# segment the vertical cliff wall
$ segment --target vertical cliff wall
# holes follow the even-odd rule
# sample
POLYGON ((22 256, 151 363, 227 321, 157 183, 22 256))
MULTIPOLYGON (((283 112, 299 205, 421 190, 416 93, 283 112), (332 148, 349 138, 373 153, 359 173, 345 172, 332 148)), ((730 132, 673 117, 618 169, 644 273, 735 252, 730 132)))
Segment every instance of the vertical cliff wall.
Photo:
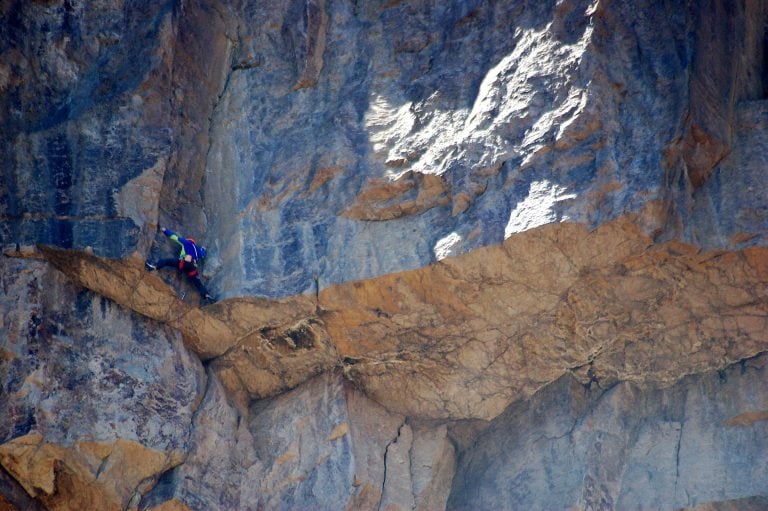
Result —
POLYGON ((4 243, 45 243, 67 248, 91 246, 101 256, 122 257, 137 249, 147 250, 146 236, 148 225, 157 219, 157 198, 170 153, 171 125, 169 116, 170 74, 173 43, 172 2, 160 2, 144 7, 122 2, 105 2, 87 7, 83 2, 36 2, 2 1, 0 84, 3 96, 1 115, 4 130, 1 154, 4 165, 2 188, 2 230, 4 243))
POLYGON ((153 511, 219 509, 761 509, 767 505, 765 359, 768 343, 768 191, 764 183, 768 137, 767 7, 764 2, 607 1, 479 2, 296 0, 42 1, 0 0, 0 311, 0 509, 137 509, 153 511), (210 248, 201 273, 220 301, 202 308, 188 283, 171 273, 145 273, 142 260, 173 254, 157 225, 173 227, 210 248))

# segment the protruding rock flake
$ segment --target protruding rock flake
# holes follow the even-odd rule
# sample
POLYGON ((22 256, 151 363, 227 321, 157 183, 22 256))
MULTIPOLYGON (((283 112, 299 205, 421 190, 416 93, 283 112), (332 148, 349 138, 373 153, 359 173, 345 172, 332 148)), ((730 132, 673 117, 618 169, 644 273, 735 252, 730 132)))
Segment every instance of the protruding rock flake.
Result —
POLYGON ((601 0, 509 1, 192 0, 6 1, 0 8, 0 510, 212 511, 283 510, 441 511, 526 509, 754 511, 768 509, 768 152, 768 3, 601 0), (208 251, 196 267, 209 295, 175 267, 178 250, 159 227, 191 237, 208 251))

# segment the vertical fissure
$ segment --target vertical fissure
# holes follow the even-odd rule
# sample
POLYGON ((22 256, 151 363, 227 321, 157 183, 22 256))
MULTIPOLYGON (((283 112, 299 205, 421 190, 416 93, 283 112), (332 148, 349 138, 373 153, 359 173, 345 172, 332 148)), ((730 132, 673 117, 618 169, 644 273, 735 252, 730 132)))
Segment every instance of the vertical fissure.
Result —
MULTIPOLYGON (((674 491, 673 495, 677 500, 679 478, 680 476, 680 454, 683 432, 684 425, 684 421, 681 421, 680 426, 677 442, 675 450, 676 469, 675 476, 674 491)), ((686 500, 686 506, 690 503, 686 500)), ((687 491, 686 496, 687 498, 687 491)))
POLYGON ((384 453, 383 461, 384 467, 383 475, 381 487, 381 494, 377 508, 377 511, 381 511, 382 505, 384 502, 385 492, 387 480, 387 468, 389 451, 390 447, 397 443, 401 436, 402 432, 402 428, 405 427, 406 423, 407 422, 403 421, 398 428, 396 437, 386 445, 384 453))

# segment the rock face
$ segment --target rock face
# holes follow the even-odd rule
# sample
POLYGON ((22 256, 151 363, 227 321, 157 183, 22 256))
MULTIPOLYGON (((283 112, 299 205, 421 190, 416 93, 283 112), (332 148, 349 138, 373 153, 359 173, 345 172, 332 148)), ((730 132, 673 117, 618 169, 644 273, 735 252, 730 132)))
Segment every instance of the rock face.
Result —
POLYGON ((768 501, 764 491, 768 467, 760 461, 768 448, 766 374, 768 360, 764 355, 720 371, 688 377, 668 388, 641 388, 625 381, 605 390, 595 385, 587 389, 567 375, 527 402, 514 405, 493 421, 460 460, 447 509, 557 509, 571 507, 578 509, 727 509, 730 501, 735 509, 761 509, 768 501), (760 495, 750 503, 749 497, 760 495))
MULTIPOLYGON (((570 220, 594 227, 628 213, 643 213, 638 222, 650 235, 687 236, 686 225, 731 216, 718 213, 689 217, 691 196, 736 157, 740 167, 761 168, 760 154, 748 159, 736 134, 738 102, 763 98, 763 5, 749 2, 727 9, 715 1, 691 11, 679 3, 567 2, 458 3, 436 6, 428 2, 367 3, 365 9, 343 2, 247 3, 229 15, 249 22, 238 26, 238 39, 219 58, 231 62, 212 117, 203 191, 209 237, 221 258, 213 269, 215 286, 227 296, 252 293, 275 296, 313 291, 318 278, 320 286, 421 267, 448 255, 496 244, 518 232, 548 223, 570 220), (324 44, 322 70, 314 86, 296 88, 315 61, 324 44)), ((739 228, 731 223, 709 247, 742 246, 745 234, 763 237, 762 223, 746 222, 739 228)), ((766 203, 750 193, 728 206, 748 210, 766 203)))
POLYGON ((671 383, 686 374, 719 368, 766 350, 768 287, 768 251, 759 247, 726 254, 700 254, 683 244, 660 244, 650 247, 647 238, 634 235, 618 225, 605 225, 589 233, 576 226, 563 224, 525 233, 497 247, 483 248, 428 268, 328 289, 321 297, 325 322, 341 356, 348 360, 347 373, 380 402, 402 413, 433 418, 494 418, 511 402, 529 395, 566 372, 571 372, 584 383, 626 381, 671 383))
POLYGON ((0 120, 5 128, 0 153, 4 169, 0 192, 0 232, 6 243, 44 243, 64 247, 91 247, 99 256, 122 257, 138 249, 147 250, 146 235, 156 221, 160 189, 169 158, 170 126, 169 96, 174 28, 172 21, 173 1, 154 2, 152 6, 140 7, 122 2, 28 2, 5 0, 0 3, 0 95, 0 120))
POLYGON ((328 375, 307 383, 275 399, 257 402, 249 412, 247 421, 228 405, 224 389, 213 377, 205 400, 196 417, 190 455, 183 464, 168 473, 142 502, 142 508, 151 509, 375 509, 379 507, 397 509, 427 509, 444 508, 454 467, 454 449, 448 439, 446 426, 440 428, 412 426, 403 417, 391 413, 361 395, 337 376, 328 375), (394 508, 404 502, 409 505, 394 508))
POLYGON ((768 101, 757 100, 741 102, 735 113, 733 152, 718 165, 710 177, 692 196, 687 231, 690 238, 703 247, 710 248, 757 243, 764 245, 765 234, 768 230, 768 216, 765 211, 768 200, 768 190, 760 184, 762 179, 761 170, 766 168, 766 155, 760 149, 768 143, 768 101), (717 212, 730 211, 726 216, 717 212))
POLYGON ((97 501, 104 509, 179 510, 284 509, 764 509, 768 504, 765 356, 768 347, 768 189, 764 184, 768 138, 768 3, 757 1, 463 1, 205 0, 159 1, 0 0, 0 246, 0 424, 0 509, 85 509, 97 501), (142 260, 172 254, 158 224, 195 237, 210 249, 202 274, 221 301, 202 308, 186 283, 169 272, 145 273, 142 260))
POLYGON ((181 462, 186 451, 193 414, 203 394, 205 376, 198 359, 184 347, 178 333, 129 312, 106 299, 69 283, 65 276, 44 263, 2 259, 3 296, 2 391, 0 405, 4 411, 0 423, 3 444, 0 448, 0 464, 31 494, 51 509, 85 509, 93 502, 103 502, 103 509, 124 509, 137 501, 154 483, 158 475, 181 462))

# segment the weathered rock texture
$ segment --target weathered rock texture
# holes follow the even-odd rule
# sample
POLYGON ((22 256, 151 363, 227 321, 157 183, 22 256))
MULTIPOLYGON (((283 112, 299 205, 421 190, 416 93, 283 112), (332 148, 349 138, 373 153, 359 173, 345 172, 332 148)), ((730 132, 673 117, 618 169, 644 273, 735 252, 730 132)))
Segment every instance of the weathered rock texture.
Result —
POLYGON ((198 510, 233 509, 625 509, 760 509, 768 499, 764 354, 768 349, 768 191, 764 183, 768 140, 767 3, 760 1, 388 1, 304 0, 44 1, 0 0, 0 242, 6 256, 0 262, 0 451, 0 509, 81 509, 97 501, 106 509, 198 510), (201 308, 188 284, 171 273, 148 274, 141 260, 171 254, 158 223, 195 237, 210 248, 203 275, 221 302, 201 308))
MULTIPOLYGON (((499 243, 511 235, 547 223, 570 220, 594 227, 628 213, 643 213, 638 222, 650 235, 691 236, 686 227, 735 215, 689 213, 694 193, 719 202, 723 191, 699 192, 710 176, 722 173, 718 164, 761 169, 762 154, 752 153, 737 136, 739 102, 763 98, 765 5, 758 2, 688 6, 680 2, 543 2, 369 3, 358 7, 342 2, 268 4, 245 2, 237 15, 253 21, 238 26, 238 42, 219 58, 232 62, 212 117, 203 192, 209 236, 221 259, 213 267, 217 287, 228 296, 254 293, 280 296, 334 283, 424 266, 444 256, 499 243), (324 40, 322 73, 313 87, 294 90, 319 49, 324 40), (243 52, 259 66, 242 67, 243 52)), ((763 221, 723 225, 713 246, 724 247, 765 242, 763 221)), ((739 193, 728 193, 730 211, 759 214, 767 199, 748 192, 749 180, 732 180, 739 193)))
POLYGON ((328 375, 307 383, 273 400, 261 401, 250 410, 250 418, 243 421, 234 408, 228 406, 224 390, 215 379, 196 418, 191 456, 166 476, 141 504, 148 509, 375 509, 396 503, 408 502, 402 509, 435 509, 444 507, 455 464, 454 451, 444 426, 438 428, 412 425, 403 417, 389 412, 367 399, 337 376, 328 375))
POLYGON ((597 381, 673 382, 687 374, 719 368, 758 354, 768 348, 768 249, 757 247, 731 252, 699 252, 693 246, 677 243, 654 244, 631 223, 613 221, 590 232, 575 224, 550 225, 512 237, 500 246, 481 248, 426 268, 327 288, 316 297, 317 303, 300 298, 271 302, 233 300, 201 309, 182 303, 156 276, 142 271, 139 261, 109 265, 92 256, 44 250, 44 254, 75 281, 182 332, 188 346, 204 359, 216 358, 211 365, 242 406, 251 399, 274 395, 334 366, 343 365, 347 376, 362 386, 368 394, 388 408, 407 415, 436 419, 493 418, 513 401, 527 396, 570 370, 585 383, 597 381))
POLYGON ((572 508, 588 509, 762 509, 768 501, 765 484, 768 477, 768 466, 762 461, 768 446, 768 386, 768 358, 761 356, 720 371, 688 377, 668 388, 641 387, 625 381, 605 390, 595 385, 588 389, 567 375, 527 402, 514 405, 493 421, 460 459, 447 509, 524 509, 539 510, 572 508))
POLYGON ((768 326, 768 251, 759 247, 731 253, 698 253, 686 244, 649 245, 649 240, 623 225, 608 224, 588 233, 581 227, 560 223, 508 239, 501 247, 483 248, 428 268, 328 289, 321 297, 325 322, 341 356, 349 359, 348 374, 376 399, 401 412, 435 418, 493 418, 511 402, 526 396, 570 370, 584 383, 624 381, 672 383, 683 375, 718 368, 765 351, 768 326))
POLYGON ((173 4, 170 0, 141 5, 130 2, 34 2, 3 0, 0 4, 0 121, 4 127, 0 152, 4 172, 0 188, 0 231, 5 243, 48 243, 63 247, 91 247, 99 256, 122 257, 137 249, 148 250, 147 235, 158 216, 158 197, 170 155, 169 145, 172 135, 169 106, 171 65, 174 43, 173 4))
POLYGON ((51 509, 85 509, 97 501, 105 509, 124 509, 152 487, 158 475, 181 462, 187 449, 192 416, 202 396, 205 376, 198 359, 184 348, 178 333, 129 312, 106 299, 69 283, 65 276, 44 263, 3 259, 1 277, 3 314, 1 355, 3 388, 0 397, 0 430, 4 443, 0 447, 0 463, 27 491, 51 509))

